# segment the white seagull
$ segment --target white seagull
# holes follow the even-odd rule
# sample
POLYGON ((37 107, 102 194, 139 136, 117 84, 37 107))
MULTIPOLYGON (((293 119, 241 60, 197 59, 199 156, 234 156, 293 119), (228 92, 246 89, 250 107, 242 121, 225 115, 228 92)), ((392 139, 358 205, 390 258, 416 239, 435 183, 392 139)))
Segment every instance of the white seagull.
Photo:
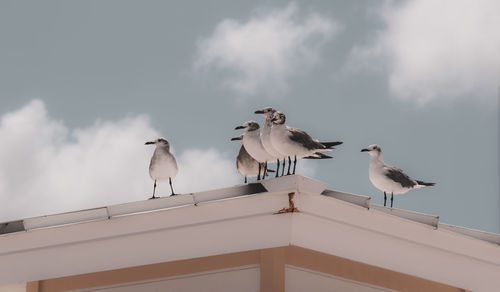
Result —
POLYGON ((156 181, 169 181, 170 186, 171 190, 171 195, 176 195, 173 190, 172 183, 172 178, 176 176, 178 169, 175 157, 174 157, 170 151, 170 147, 169 143, 166 139, 162 138, 157 138, 159 139, 145 143, 146 145, 155 144, 156 148, 151 159, 149 170, 150 177, 154 180, 154 184, 153 195, 150 199, 154 199, 159 197, 155 197, 156 181))
POLYGON ((254 158, 249 155, 244 146, 245 145, 241 145, 236 161, 236 165, 238 172, 244 176, 244 183, 247 183, 247 178, 257 176, 259 172, 259 162, 257 162, 254 158))
POLYGON ((361 150, 361 152, 368 152, 370 156, 369 177, 370 181, 375 187, 384 192, 384 206, 386 206, 387 197, 386 193, 391 193, 391 209, 393 206, 393 194, 403 194, 412 189, 421 188, 427 186, 433 186, 436 184, 412 179, 399 168, 385 164, 382 157, 381 149, 376 143, 361 150))
MULTIPOLYGON (((245 147, 246 151, 256 160, 260 163, 264 165, 264 170, 262 174, 266 173, 267 169, 267 162, 271 162, 275 160, 274 156, 268 153, 263 147, 260 135, 260 127, 258 123, 254 121, 247 121, 241 126, 237 126, 234 130, 242 129, 246 130, 242 136, 242 142, 245 147)), ((258 179, 262 178, 261 177, 261 170, 260 172, 261 167, 259 167, 258 179)), ((263 179, 265 175, 262 175, 263 179)))
MULTIPOLYGON (((244 183, 247 183, 247 177, 253 177, 258 175, 260 166, 258 161, 253 158, 245 149, 244 145, 241 145, 238 155, 236 159, 236 165, 238 172, 244 176, 244 183)), ((243 134, 238 137, 232 138, 231 141, 238 140, 243 140, 243 134)))
POLYGON ((341 144, 344 142, 319 142, 318 140, 314 139, 306 132, 300 129, 290 127, 285 124, 286 118, 282 112, 276 111, 273 115, 272 121, 273 125, 271 129, 271 140, 272 144, 279 152, 288 156, 289 163, 288 174, 290 174, 290 169, 291 157, 294 157, 294 165, 293 174, 295 174, 295 170, 297 158, 313 158, 318 159, 333 158, 320 152, 325 151, 330 151, 335 148, 333 147, 341 144))
POLYGON ((255 114, 261 114, 266 118, 264 126, 262 130, 261 138, 262 144, 264 148, 269 154, 275 158, 277 162, 276 177, 278 177, 280 163, 280 159, 283 159, 283 170, 285 166, 284 164, 286 156, 281 153, 272 145, 271 138, 272 119, 273 115, 276 111, 273 107, 266 107, 261 110, 255 111, 255 114))

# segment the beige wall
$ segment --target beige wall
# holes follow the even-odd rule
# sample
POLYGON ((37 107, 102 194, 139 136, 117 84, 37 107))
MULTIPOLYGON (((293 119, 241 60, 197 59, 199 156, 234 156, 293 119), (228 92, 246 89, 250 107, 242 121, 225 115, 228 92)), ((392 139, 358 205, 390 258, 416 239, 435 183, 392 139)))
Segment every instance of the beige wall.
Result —
POLYGON ((234 291, 243 292, 255 292, 259 290, 260 280, 260 270, 258 265, 249 266, 187 275, 160 279, 154 279, 146 281, 132 283, 120 284, 109 287, 95 288, 86 291, 112 292, 161 291, 190 292, 194 291, 215 292, 230 292, 234 291))
POLYGON ((343 292, 373 292, 396 291, 386 288, 380 287, 365 283, 351 280, 319 272, 287 265, 285 269, 285 288, 286 292, 302 292, 306 291, 323 292, 332 292, 336 291, 343 292))
POLYGON ((21 292, 26 291, 26 283, 21 283, 17 284, 13 284, 11 285, 0 286, 0 292, 21 292))
MULTIPOLYGON (((149 265, 121 269, 32 282, 28 284, 26 291, 31 292, 43 292, 85 289, 91 291, 99 287, 124 286, 140 282, 152 289, 156 285, 182 285, 184 278, 195 277, 200 285, 204 285, 205 291, 210 291, 212 278, 222 282, 229 276, 231 280, 227 284, 232 285, 232 276, 241 277, 242 281, 247 281, 250 288, 254 287, 259 288, 261 292, 283 292, 287 286, 287 291, 300 291, 293 290, 295 286, 301 284, 290 279, 291 275, 299 275, 303 281, 317 284, 321 281, 321 286, 350 287, 351 291, 388 291, 392 290, 403 291, 423 291, 456 292, 465 290, 405 274, 295 246, 286 246, 282 247, 257 250, 149 265), (236 267, 260 266, 257 279, 256 269, 245 271, 236 267), (224 269, 230 269, 227 274, 215 272, 224 269), (287 265, 291 266, 286 270, 287 265)), ((226 290, 222 286, 220 291, 234 291, 230 289, 226 290)))

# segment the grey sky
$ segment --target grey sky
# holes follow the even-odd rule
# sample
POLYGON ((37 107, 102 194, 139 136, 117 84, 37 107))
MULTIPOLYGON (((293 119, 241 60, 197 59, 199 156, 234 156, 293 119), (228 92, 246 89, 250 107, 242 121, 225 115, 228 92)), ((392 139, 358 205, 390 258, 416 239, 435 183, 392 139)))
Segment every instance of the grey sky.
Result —
MULTIPOLYGON (((406 27, 397 16, 404 12, 409 19, 427 8, 416 1, 402 2, 381 16, 385 2, 365 1, 350 3, 341 1, 255 1, 1 1, 0 9, 0 116, 17 111, 37 98, 44 103, 51 121, 65 126, 62 132, 98 128, 107 122, 116 123, 127 118, 134 120, 139 114, 148 116, 138 129, 150 135, 158 133, 169 139, 177 155, 185 155, 185 164, 194 167, 197 157, 204 156, 208 162, 219 155, 230 162, 238 152, 240 144, 228 141, 237 134, 233 128, 250 118, 262 122, 261 118, 253 114, 255 110, 270 105, 286 113, 288 125, 304 129, 321 140, 341 140, 345 143, 334 153, 334 160, 307 163, 315 178, 329 183, 330 188, 371 196, 375 202, 382 203, 382 195, 368 180, 368 155, 359 151, 374 142, 381 146, 386 163, 402 167, 411 177, 438 183, 435 187, 412 191, 395 198, 395 207, 438 215, 444 222, 495 232, 499 232, 499 145, 498 76, 499 58, 490 54, 467 55, 476 48, 465 45, 463 50, 450 50, 432 35, 426 40, 426 30, 413 39, 422 40, 414 46, 417 53, 438 44, 450 59, 436 63, 432 80, 426 79, 425 59, 418 71, 409 70, 402 47, 406 44, 405 31, 391 31, 391 23, 402 29, 406 27), (236 34, 248 24, 284 11, 288 7, 296 7, 290 18, 284 18, 298 29, 284 28, 283 33, 293 37, 281 52, 290 58, 279 55, 270 59, 290 69, 283 76, 265 67, 250 72, 269 74, 270 78, 283 78, 284 88, 277 91, 262 90, 271 86, 264 78, 253 92, 240 92, 226 84, 241 77, 241 71, 218 60, 196 69, 196 61, 205 53, 204 40, 212 39, 220 22, 231 20, 236 34), (317 60, 303 60, 291 46, 297 44, 306 49, 315 48, 309 55, 316 55, 317 60), (327 33, 316 25, 307 26, 308 19, 319 19, 335 26, 335 32, 327 33), (304 26, 313 30, 301 43, 304 26), (205 156, 198 154, 201 150, 212 151, 205 156), (184 153, 185 148, 195 152, 184 153), (391 47, 399 42, 404 45, 391 47)), ((147 161, 152 149, 142 146, 145 141, 128 139, 121 143, 137 143, 146 158, 145 168, 136 189, 142 192, 127 196, 117 192, 127 190, 128 178, 108 176, 123 188, 99 198, 87 199, 85 192, 71 204, 65 204, 62 195, 26 196, 31 202, 11 198, 34 192, 14 187, 0 188, 0 221, 104 204, 144 199, 150 194, 147 161), (36 209, 38 199, 47 207, 36 209), (29 211, 23 210, 23 203, 29 204, 29 211)), ((4 172, 21 171, 25 165, 17 165, 4 153, 0 158, 0 186, 14 184, 4 172)), ((234 170, 216 169, 218 183, 212 186, 209 179, 204 186, 211 187, 234 184, 234 170)), ((274 42, 262 42, 253 49, 235 53, 240 59, 257 52, 272 53, 274 42)), ((18 147, 12 146, 13 154, 29 165, 29 157, 18 147)), ((15 184, 30 184, 30 177, 15 176, 15 184)), ((29 174, 42 173, 49 162, 43 162, 29 174)), ((36 187, 42 189, 52 182, 45 178, 38 181, 36 187)), ((9 130, 0 131, 0 139, 10 139, 9 130)), ((99 189, 100 180, 84 182, 96 185, 87 192, 99 189)), ((70 135, 65 138, 67 146, 79 138, 70 135)), ((458 36, 443 43, 463 40, 458 36)), ((54 152, 63 147, 51 140, 55 145, 54 152)), ((498 46, 499 38, 488 41, 498 46)), ((491 29, 499 35, 499 25, 491 29)), ((89 169, 102 167, 88 163, 89 169)), ((189 174, 183 182, 189 186, 189 174)), ((196 171, 186 166, 184 172, 196 171)), ((234 168, 232 162, 222 166, 234 168)), ((72 193, 70 183, 65 192, 72 193)), ((483 5, 498 5, 487 1, 483 5)), ((118 127, 126 132, 122 122, 118 127)), ((65 174, 71 180, 72 172, 65 174)))

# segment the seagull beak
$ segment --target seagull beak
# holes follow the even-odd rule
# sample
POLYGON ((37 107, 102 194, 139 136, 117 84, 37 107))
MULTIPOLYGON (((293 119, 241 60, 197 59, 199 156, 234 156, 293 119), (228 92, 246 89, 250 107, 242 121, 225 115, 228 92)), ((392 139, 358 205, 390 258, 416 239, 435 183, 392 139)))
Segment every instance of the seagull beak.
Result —
POLYGON ((366 149, 362 149, 361 152, 369 152, 369 150, 365 148, 366 149))
POLYGON ((234 129, 236 130, 245 129, 245 127, 243 126, 238 126, 234 129))
POLYGON ((264 114, 264 111, 262 110, 258 110, 253 113, 257 114, 264 114))
POLYGON ((144 144, 146 145, 155 144, 155 142, 151 141, 149 141, 144 144))
POLYGON ((231 138, 231 141, 242 140, 242 137, 240 136, 238 137, 231 138))

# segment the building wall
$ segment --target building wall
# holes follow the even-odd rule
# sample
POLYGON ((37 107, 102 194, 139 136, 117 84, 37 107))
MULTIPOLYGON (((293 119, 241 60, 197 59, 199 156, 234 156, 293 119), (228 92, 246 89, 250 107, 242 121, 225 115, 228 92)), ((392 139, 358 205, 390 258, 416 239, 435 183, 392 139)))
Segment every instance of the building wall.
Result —
POLYGON ((162 279, 155 279, 146 281, 129 283, 105 287, 99 287, 88 289, 76 290, 80 291, 119 292, 132 292, 141 291, 145 292, 162 291, 189 292, 194 291, 217 292, 230 292, 234 291, 245 292, 255 292, 260 290, 260 270, 259 266, 251 265, 253 266, 240 267, 229 269, 206 272, 166 278, 162 279))
POLYGON ((331 292, 335 291, 344 292, 372 292, 397 291, 390 289, 381 287, 361 282, 351 280, 311 270, 288 265, 285 266, 285 292, 302 292, 306 291, 323 292, 331 292))
POLYGON ((22 292, 26 291, 26 283, 17 283, 19 284, 6 285, 0 286, 0 292, 22 292))
POLYGON ((44 280, 28 283, 26 292, 79 291, 104 291, 108 292, 135 291, 255 291, 267 292, 332 291, 365 292, 396 291, 458 292, 466 290, 440 283, 331 255, 295 246, 280 247, 256 250, 148 265, 44 280))

